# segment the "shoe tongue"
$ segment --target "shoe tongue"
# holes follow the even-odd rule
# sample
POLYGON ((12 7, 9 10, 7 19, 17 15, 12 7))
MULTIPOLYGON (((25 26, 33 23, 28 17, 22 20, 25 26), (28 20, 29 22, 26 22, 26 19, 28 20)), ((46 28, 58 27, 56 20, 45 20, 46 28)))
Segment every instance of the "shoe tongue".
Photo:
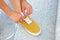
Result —
MULTIPOLYGON (((24 21, 28 24, 31 24, 33 22, 28 18, 30 17, 26 17, 25 19, 24 17, 24 21)), ((25 13, 26 15, 27 10, 25 10, 24 13, 22 11, 21 14, 23 17, 25 13)))
POLYGON ((27 24, 31 24, 32 22, 27 16, 24 20, 27 24))

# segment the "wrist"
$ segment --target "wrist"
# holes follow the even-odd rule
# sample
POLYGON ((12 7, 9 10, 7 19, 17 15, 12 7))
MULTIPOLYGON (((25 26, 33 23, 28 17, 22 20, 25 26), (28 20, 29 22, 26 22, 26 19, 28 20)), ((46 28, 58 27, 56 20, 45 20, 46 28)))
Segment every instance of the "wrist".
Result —
POLYGON ((2 9, 7 15, 11 15, 12 14, 8 12, 11 12, 11 10, 8 6, 4 1, 0 1, 0 9, 2 9))

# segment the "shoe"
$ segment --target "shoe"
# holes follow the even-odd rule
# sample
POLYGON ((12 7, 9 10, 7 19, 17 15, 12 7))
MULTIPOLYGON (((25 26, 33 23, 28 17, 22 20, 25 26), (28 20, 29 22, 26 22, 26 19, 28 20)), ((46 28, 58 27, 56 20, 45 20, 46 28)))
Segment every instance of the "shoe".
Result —
POLYGON ((41 33, 41 29, 36 22, 29 17, 27 17, 24 19, 25 20, 19 23, 22 24, 24 26, 28 33, 29 33, 36 36, 40 34, 41 33))
MULTIPOLYGON (((32 34, 33 35, 39 35, 41 33, 41 29, 38 25, 33 19, 28 16, 29 17, 27 17, 22 21, 19 23, 22 24, 24 26, 28 33, 32 34)), ((23 15, 24 17, 24 13, 20 13, 23 15)), ((27 12, 25 9, 25 14, 27 12)))

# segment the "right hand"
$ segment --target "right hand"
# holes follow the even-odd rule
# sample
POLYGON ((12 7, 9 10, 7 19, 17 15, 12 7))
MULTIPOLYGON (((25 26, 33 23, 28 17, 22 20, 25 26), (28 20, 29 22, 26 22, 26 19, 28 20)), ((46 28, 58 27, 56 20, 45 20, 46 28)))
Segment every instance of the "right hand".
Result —
POLYGON ((23 16, 21 15, 22 14, 15 11, 11 11, 11 15, 9 17, 15 22, 21 22, 23 20, 23 16))

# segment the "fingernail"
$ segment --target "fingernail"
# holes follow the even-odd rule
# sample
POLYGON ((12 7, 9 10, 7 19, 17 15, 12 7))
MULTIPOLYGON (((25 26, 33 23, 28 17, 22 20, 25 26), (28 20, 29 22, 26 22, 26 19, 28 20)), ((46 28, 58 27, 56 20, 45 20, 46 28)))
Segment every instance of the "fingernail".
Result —
POLYGON ((27 13, 27 9, 25 9, 25 13, 27 13))
POLYGON ((21 11, 21 15, 24 16, 24 15, 21 11))

